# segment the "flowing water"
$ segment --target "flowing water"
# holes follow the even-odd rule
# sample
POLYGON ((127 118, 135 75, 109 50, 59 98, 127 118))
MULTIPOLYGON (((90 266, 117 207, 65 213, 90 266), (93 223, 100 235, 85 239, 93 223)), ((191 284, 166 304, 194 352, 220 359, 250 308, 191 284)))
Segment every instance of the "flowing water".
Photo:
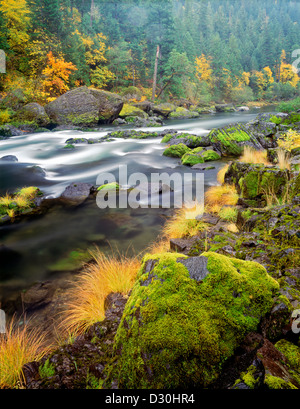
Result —
MULTIPOLYGON (((63 269, 59 263, 75 250, 86 250, 96 245, 104 251, 110 251, 110 246, 115 247, 122 251, 133 249, 137 253, 143 250, 153 242, 159 234, 166 216, 171 212, 163 209, 113 209, 99 210, 95 200, 88 200, 84 204, 72 209, 59 206, 54 207, 45 215, 23 220, 22 222, 0 227, 0 245, 4 245, 11 250, 11 257, 0 265, 0 300, 12 291, 17 291, 26 288, 35 282, 55 278, 63 269)), ((160 143, 162 139, 140 140, 119 140, 91 145, 81 144, 72 150, 64 149, 66 140, 73 137, 98 138, 117 128, 107 126, 100 132, 91 132, 67 131, 32 134, 11 138, 0 142, 0 158, 7 155, 15 155, 19 162, 10 162, 0 161, 0 195, 25 186, 37 186, 49 197, 58 197, 71 182, 85 182, 96 185, 97 175, 106 172, 113 173, 118 181, 119 165, 127 165, 129 175, 135 172, 140 172, 148 176, 152 173, 172 172, 176 171, 180 173, 191 172, 190 168, 181 165, 179 160, 163 156, 165 145, 160 143), (38 173, 36 165, 44 170, 45 174, 38 173)), ((144 128, 145 131, 161 131, 165 129, 174 129, 199 135, 207 135, 211 129, 237 122, 248 122, 258 114, 254 112, 206 115, 194 120, 169 121, 161 128, 144 128)), ((213 162, 214 169, 205 171, 205 188, 216 183, 216 175, 223 162, 213 162)))

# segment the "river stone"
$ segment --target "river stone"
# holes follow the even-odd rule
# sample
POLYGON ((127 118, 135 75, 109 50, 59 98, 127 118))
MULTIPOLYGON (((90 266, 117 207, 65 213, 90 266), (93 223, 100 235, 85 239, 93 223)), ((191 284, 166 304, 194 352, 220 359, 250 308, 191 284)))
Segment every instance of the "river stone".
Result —
POLYGON ((47 105, 46 105, 45 110, 53 122, 58 125, 76 125, 95 126, 101 123, 105 124, 113 122, 117 118, 123 107, 123 100, 116 94, 101 90, 94 89, 85 86, 69 91, 47 105))
POLYGON ((13 162, 18 162, 18 158, 16 156, 12 155, 5 155, 7 156, 2 156, 4 157, 0 158, 0 160, 4 161, 13 162))
POLYGON ((91 191, 92 186, 91 184, 83 183, 72 183, 71 185, 67 187, 60 197, 61 201, 69 205, 79 205, 83 203, 89 196, 91 191))
POLYGON ((199 256, 201 257, 191 257, 186 259, 182 259, 176 260, 179 262, 184 265, 187 269, 189 273, 190 278, 195 280, 198 282, 203 281, 210 272, 207 268, 207 264, 208 260, 206 257, 199 256))

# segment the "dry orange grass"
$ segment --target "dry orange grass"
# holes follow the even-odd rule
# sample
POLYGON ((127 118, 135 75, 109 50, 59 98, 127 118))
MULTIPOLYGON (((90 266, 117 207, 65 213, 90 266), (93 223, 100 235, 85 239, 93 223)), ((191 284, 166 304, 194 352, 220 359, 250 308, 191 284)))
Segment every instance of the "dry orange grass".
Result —
POLYGON ((234 206, 238 203, 239 196, 234 185, 225 184, 221 186, 213 186, 208 189, 205 195, 206 206, 210 211, 214 210, 217 214, 223 206, 228 205, 234 206))
POLYGON ((286 170, 284 169, 290 170, 291 168, 291 164, 290 162, 291 158, 291 154, 283 149, 279 149, 277 152, 277 163, 279 167, 282 170, 286 170))
POLYGON ((217 181, 221 184, 223 184, 224 183, 225 175, 227 172, 229 168, 229 164, 226 164, 225 166, 220 169, 217 175, 217 181))
POLYGON ((24 379, 22 371, 24 364, 34 361, 38 361, 49 352, 50 352, 51 346, 46 347, 46 334, 42 334, 39 330, 33 329, 29 329, 26 325, 21 328, 13 318, 7 327, 7 331, 5 335, 0 336, 0 389, 6 388, 10 389, 20 387, 24 379))
POLYGON ((83 333, 93 324, 102 320, 105 318, 105 309, 104 305, 105 299, 110 293, 121 293, 125 295, 129 293, 132 288, 141 264, 140 260, 136 257, 129 257, 119 254, 105 255, 98 248, 94 251, 90 253, 94 256, 94 263, 86 266, 86 270, 80 275, 77 281, 70 291, 70 300, 67 306, 62 323, 62 328, 69 333, 83 333))
POLYGON ((178 210, 173 217, 168 220, 165 225, 163 229, 163 234, 166 239, 170 239, 182 238, 186 236, 194 236, 200 231, 204 229, 203 223, 195 219, 197 215, 202 215, 204 211, 203 205, 197 202, 194 206, 190 207, 184 207, 178 210))
POLYGON ((270 163, 268 160, 267 155, 267 151, 263 150, 255 150, 254 148, 247 146, 245 146, 243 154, 240 158, 239 161, 247 163, 258 164, 270 165, 270 163))

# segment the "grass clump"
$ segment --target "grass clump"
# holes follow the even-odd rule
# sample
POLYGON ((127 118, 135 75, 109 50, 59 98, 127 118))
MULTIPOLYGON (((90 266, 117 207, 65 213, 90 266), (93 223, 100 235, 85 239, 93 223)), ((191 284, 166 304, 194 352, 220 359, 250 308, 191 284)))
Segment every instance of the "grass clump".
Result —
POLYGON ((224 207, 220 210, 219 215, 224 221, 233 222, 234 224, 237 220, 237 216, 238 212, 236 208, 232 207, 224 207))
POLYGON ((119 254, 106 255, 98 249, 91 252, 94 262, 86 266, 85 271, 79 276, 77 281, 70 291, 70 302, 68 303, 62 325, 68 332, 73 332, 82 333, 95 323, 105 319, 105 309, 104 305, 105 299, 109 294, 117 292, 125 295, 129 293, 133 285, 141 263, 137 257, 129 257, 119 254))
POLYGON ((221 209, 225 205, 231 206, 235 206, 238 202, 239 196, 236 189, 234 185, 225 184, 220 186, 213 186, 208 189, 205 195, 205 199, 208 209, 217 208, 221 209))
POLYGON ((243 153, 244 154, 240 157, 239 161, 246 163, 260 164, 264 164, 265 166, 270 165, 270 164, 267 158, 267 151, 265 150, 257 150, 249 146, 245 146, 243 153))
POLYGON ((38 361, 50 351, 50 347, 45 347, 46 336, 40 333, 39 330, 33 329, 29 329, 26 325, 21 328, 13 318, 7 328, 6 334, 0 338, 0 389, 7 388, 11 389, 20 387, 24 379, 23 375, 22 368, 27 362, 38 361))
POLYGON ((202 205, 198 202, 193 206, 189 207, 185 206, 177 211, 174 216, 169 219, 164 226, 163 231, 163 236, 170 239, 171 238, 175 239, 189 236, 193 236, 205 229, 205 225, 203 222, 196 220, 196 216, 202 215, 204 210, 202 205))

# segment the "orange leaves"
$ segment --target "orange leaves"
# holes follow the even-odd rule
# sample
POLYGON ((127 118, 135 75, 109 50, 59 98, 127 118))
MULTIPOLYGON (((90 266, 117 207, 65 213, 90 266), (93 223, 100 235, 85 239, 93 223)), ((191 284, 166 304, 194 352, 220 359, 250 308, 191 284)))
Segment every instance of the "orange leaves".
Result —
POLYGON ((52 51, 50 51, 47 56, 48 60, 48 66, 42 71, 45 78, 43 82, 43 86, 44 90, 49 96, 48 100, 50 100, 61 95, 69 90, 68 83, 70 74, 77 69, 73 63, 67 62, 62 58, 60 59, 54 57, 52 51))

